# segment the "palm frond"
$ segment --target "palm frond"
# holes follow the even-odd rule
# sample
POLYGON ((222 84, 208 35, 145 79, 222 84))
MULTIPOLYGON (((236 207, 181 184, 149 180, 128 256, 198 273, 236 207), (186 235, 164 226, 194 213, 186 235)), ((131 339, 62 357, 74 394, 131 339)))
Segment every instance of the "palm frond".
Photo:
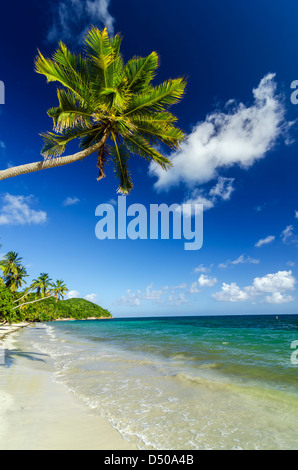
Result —
POLYGON ((131 136, 123 139, 123 144, 127 147, 129 151, 146 159, 149 161, 154 161, 160 165, 164 169, 168 169, 172 164, 169 159, 165 157, 153 147, 150 144, 146 139, 138 134, 131 136))
POLYGON ((89 65, 89 70, 91 70, 93 77, 100 81, 103 87, 108 87, 107 70, 114 60, 115 55, 114 53, 114 49, 112 45, 106 27, 102 32, 97 28, 93 27, 88 33, 85 39, 86 51, 90 62, 89 65), (92 70, 92 64, 95 68, 95 70, 92 70))
POLYGON ((57 89, 57 95, 59 103, 59 107, 54 107, 48 110, 48 114, 53 120, 53 124, 55 132, 62 132, 66 128, 75 126, 77 123, 88 128, 93 125, 93 115, 92 108, 90 108, 80 100, 78 100, 76 96, 72 91, 63 89, 57 89))
POLYGON ((35 69, 37 73, 45 75, 48 82, 58 82, 70 90, 77 95, 77 97, 87 103, 91 95, 91 91, 89 87, 88 66, 86 60, 80 55, 74 55, 69 52, 64 44, 60 42, 59 46, 54 54, 53 59, 48 59, 43 56, 39 50, 38 55, 35 61, 35 69))
POLYGON ((182 77, 177 79, 169 80, 164 82, 160 85, 154 88, 148 93, 140 93, 134 96, 131 101, 128 108, 125 113, 125 115, 145 113, 150 113, 158 111, 164 111, 170 106, 178 102, 182 97, 186 84, 182 77))
POLYGON ((132 93, 137 93, 143 90, 150 82, 155 76, 155 72, 159 65, 159 58, 156 52, 152 52, 150 55, 145 58, 141 58, 135 57, 127 62, 124 72, 128 82, 128 87, 132 93))
POLYGON ((129 159, 129 154, 123 145, 118 145, 114 135, 112 133, 115 147, 111 149, 111 154, 113 157, 114 171, 119 181, 119 186, 117 192, 121 194, 129 194, 133 187, 133 185, 127 163, 129 159))
POLYGON ((160 124, 169 124, 177 122, 178 118, 174 115, 171 113, 166 111, 162 112, 154 112, 153 110, 153 112, 149 114, 145 113, 141 115, 137 114, 131 114, 130 118, 132 122, 137 124, 141 122, 155 123, 160 124))
POLYGON ((80 144, 80 148, 84 149, 83 150, 87 149, 93 145, 100 142, 100 141, 103 137, 104 133, 104 128, 98 127, 94 129, 90 132, 86 133, 82 136, 78 136, 81 138, 80 144))
POLYGON ((179 128, 175 127, 172 123, 168 123, 163 121, 153 120, 154 119, 148 120, 140 118, 134 121, 137 132, 148 140, 152 145, 157 145, 161 142, 166 145, 174 149, 178 147, 181 142, 185 139, 185 135, 179 128))
POLYGON ((81 138, 85 137, 89 134, 95 134, 96 128, 91 129, 87 129, 83 126, 77 124, 76 126, 66 129, 60 134, 56 134, 52 132, 44 133, 40 134, 44 141, 44 146, 42 149, 41 154, 47 159, 55 157, 61 156, 65 150, 66 145, 71 141, 77 138, 81 138))

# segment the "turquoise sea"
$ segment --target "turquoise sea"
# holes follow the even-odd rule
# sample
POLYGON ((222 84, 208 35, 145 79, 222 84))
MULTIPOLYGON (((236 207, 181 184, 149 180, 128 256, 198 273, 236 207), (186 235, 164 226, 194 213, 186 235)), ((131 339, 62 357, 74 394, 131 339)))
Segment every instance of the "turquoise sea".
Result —
POLYGON ((31 342, 35 348, 53 358, 55 367, 54 380, 62 382, 92 410, 105 418, 129 441, 142 449, 176 450, 215 449, 298 449, 297 425, 298 421, 298 365, 292 343, 298 340, 298 315, 262 316, 248 316, 168 317, 44 323, 37 328, 28 328, 23 331, 22 338, 31 342))

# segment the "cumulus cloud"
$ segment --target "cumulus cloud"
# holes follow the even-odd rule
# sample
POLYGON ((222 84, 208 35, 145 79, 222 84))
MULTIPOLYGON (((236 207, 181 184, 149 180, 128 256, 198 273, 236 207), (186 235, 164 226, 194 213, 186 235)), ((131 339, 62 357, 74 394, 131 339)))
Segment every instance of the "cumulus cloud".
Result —
POLYGON ((3 204, 0 210, 0 225, 23 225, 42 224, 46 222, 47 218, 47 213, 43 211, 39 210, 35 210, 30 207, 34 202, 34 199, 32 195, 28 196, 17 195, 17 196, 6 193, 2 199, 3 204))
POLYGON ((67 299, 78 298, 80 297, 80 292, 79 292, 76 290, 70 290, 66 295, 66 297, 67 299))
POLYGON ((261 292, 261 293, 265 292, 272 293, 281 292, 286 290, 290 290, 294 289, 295 283, 296 282, 291 270, 287 271, 279 271, 273 274, 268 274, 262 277, 256 277, 253 282, 252 293, 257 292, 255 293, 261 292))
POLYGON ((221 301, 234 302, 241 301, 245 301, 249 300, 249 295, 246 291, 241 289, 237 284, 233 282, 233 283, 229 284, 223 283, 222 286, 221 291, 212 294, 215 300, 221 301))
MULTIPOLYGON (((194 281, 190 286, 188 290, 189 295, 190 294, 195 294, 200 292, 202 288, 212 287, 217 283, 217 279, 215 277, 211 277, 205 274, 201 274, 197 281, 194 281)), ((203 271, 200 272, 206 272, 203 267, 203 271)))
MULTIPOLYGON (((250 106, 230 100, 223 111, 215 111, 207 116, 204 122, 200 122, 194 127, 187 140, 181 145, 180 149, 169 156, 174 165, 166 172, 152 162, 149 173, 157 179, 154 186, 158 190, 164 190, 181 183, 193 188, 201 184, 208 182, 219 176, 219 170, 230 168, 236 165, 246 169, 250 167, 258 160, 264 157, 267 152, 273 148, 279 138, 285 131, 285 108, 281 98, 276 91, 275 74, 270 73, 263 78, 257 88, 253 89, 253 102, 250 106)), ((219 186, 209 195, 218 197, 223 194, 219 186)), ((230 198, 231 191, 225 193, 227 198, 230 198)))
POLYGON ((286 291, 290 290, 294 290, 296 282, 291 270, 287 271, 279 271, 276 273, 266 275, 262 277, 256 277, 251 285, 241 288, 235 283, 228 284, 224 283, 222 285, 221 291, 212 294, 214 299, 220 301, 234 302, 241 301, 253 301, 260 296, 262 301, 268 303, 281 303, 293 301, 293 297, 285 294, 286 291), (264 296, 264 294, 272 294, 268 295, 264 296))
POLYGON ((198 280, 198 285, 201 287, 210 287, 214 286, 217 282, 217 279, 215 278, 208 277, 207 275, 201 274, 201 275, 198 280))
POLYGON ((258 248, 264 245, 271 243, 275 240, 275 236, 271 235, 270 235, 263 239, 260 239, 255 245, 255 247, 259 247, 258 248))
POLYGON ((81 44, 90 26, 95 25, 101 28, 106 26, 110 34, 113 35, 114 31, 114 22, 115 20, 109 12, 110 0, 61 0, 52 7, 54 18, 47 36, 48 42, 56 42, 60 40, 74 44, 81 44))
POLYGON ((294 298, 292 296, 284 294, 282 294, 279 292, 275 292, 270 296, 266 296, 264 301, 267 303, 278 304, 295 301, 294 300, 294 298))
POLYGON ((97 294, 93 293, 91 294, 87 294, 84 298, 89 301, 93 303, 96 303, 97 298, 97 294))

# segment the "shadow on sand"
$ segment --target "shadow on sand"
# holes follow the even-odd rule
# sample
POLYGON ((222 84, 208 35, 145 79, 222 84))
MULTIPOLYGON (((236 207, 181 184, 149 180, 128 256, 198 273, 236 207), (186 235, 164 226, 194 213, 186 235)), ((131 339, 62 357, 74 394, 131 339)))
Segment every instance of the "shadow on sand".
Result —
POLYGON ((46 363, 45 357, 50 357, 46 354, 44 354, 33 352, 29 352, 23 351, 19 349, 4 349, 2 355, 4 359, 3 361, 0 361, 0 367, 2 366, 7 367, 11 367, 15 361, 16 356, 17 357, 21 357, 27 359, 31 361, 37 361, 41 362, 46 363))

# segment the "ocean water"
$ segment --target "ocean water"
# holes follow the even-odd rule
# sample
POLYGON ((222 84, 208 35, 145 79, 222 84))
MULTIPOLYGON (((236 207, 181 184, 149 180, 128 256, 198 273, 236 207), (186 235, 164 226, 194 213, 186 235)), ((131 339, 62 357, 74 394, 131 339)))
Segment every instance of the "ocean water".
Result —
POLYGON ((21 337, 31 342, 35 348, 53 358, 55 367, 54 380, 62 382, 94 412, 105 418, 129 441, 141 449, 176 450, 217 449, 298 449, 297 425, 298 421, 298 365, 292 360, 295 350, 291 348, 292 342, 298 340, 298 315, 281 315, 278 319, 274 316, 256 316, 174 317, 43 323, 38 329, 25 329, 21 337))

